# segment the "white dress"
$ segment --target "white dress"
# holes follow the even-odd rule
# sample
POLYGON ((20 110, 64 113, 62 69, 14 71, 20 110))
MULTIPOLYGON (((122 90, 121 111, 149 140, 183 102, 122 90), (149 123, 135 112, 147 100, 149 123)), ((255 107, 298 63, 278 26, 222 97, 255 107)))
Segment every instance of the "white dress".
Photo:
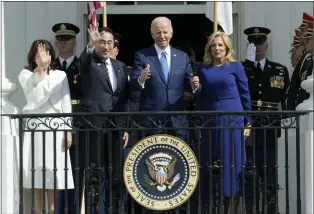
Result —
MULTIPOLYGON (((72 118, 63 118, 59 117, 53 118, 44 117, 40 118, 24 119, 23 132, 23 167, 24 171, 23 180, 23 188, 32 188, 32 171, 34 171, 34 188, 43 189, 54 189, 54 185, 58 189, 73 189, 74 185, 69 150, 65 150, 63 146, 63 139, 65 131, 70 129, 70 126, 65 125, 64 121, 69 122, 72 118), (44 137, 43 132, 33 130, 51 130, 46 132, 44 137), (56 146, 55 156, 56 160, 54 157, 54 142, 56 146), (56 169, 56 183, 55 180, 54 169, 56 169), (34 145, 32 150, 32 133, 34 145), (45 162, 42 161, 45 153, 45 162), (56 129, 55 135, 52 130, 56 129), (57 130, 62 128, 62 131, 57 130)), ((69 87, 67 78, 65 72, 57 70, 52 70, 42 79, 37 73, 33 73, 25 69, 19 74, 19 81, 23 89, 28 104, 22 110, 23 113, 43 114, 48 113, 72 113, 69 87)))

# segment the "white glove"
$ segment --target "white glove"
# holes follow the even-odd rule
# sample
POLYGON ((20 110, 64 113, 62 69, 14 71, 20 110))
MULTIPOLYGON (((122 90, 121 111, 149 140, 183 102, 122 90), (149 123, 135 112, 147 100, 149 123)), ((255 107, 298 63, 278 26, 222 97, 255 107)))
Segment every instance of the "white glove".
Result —
POLYGON ((254 62, 256 57, 256 48, 254 44, 252 43, 251 43, 247 46, 246 59, 253 62, 254 62))

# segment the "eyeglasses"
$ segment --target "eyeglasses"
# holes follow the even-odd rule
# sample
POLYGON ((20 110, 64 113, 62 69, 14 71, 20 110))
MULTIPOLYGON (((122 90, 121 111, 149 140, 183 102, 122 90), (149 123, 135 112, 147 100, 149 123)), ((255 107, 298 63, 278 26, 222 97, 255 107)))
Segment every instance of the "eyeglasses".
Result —
POLYGON ((114 41, 110 40, 109 41, 101 40, 100 39, 99 43, 101 46, 105 46, 106 45, 111 47, 114 46, 114 41))

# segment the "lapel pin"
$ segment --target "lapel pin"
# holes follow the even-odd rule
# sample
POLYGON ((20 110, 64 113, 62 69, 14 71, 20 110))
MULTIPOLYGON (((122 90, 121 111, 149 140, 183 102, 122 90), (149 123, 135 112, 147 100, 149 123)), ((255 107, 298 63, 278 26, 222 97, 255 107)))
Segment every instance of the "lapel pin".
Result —
POLYGON ((272 65, 268 65, 268 68, 272 67, 270 66, 272 65))
POLYGON ((176 54, 173 54, 174 57, 176 57, 176 54))
POLYGON ((98 63, 98 66, 103 65, 100 63, 98 63))

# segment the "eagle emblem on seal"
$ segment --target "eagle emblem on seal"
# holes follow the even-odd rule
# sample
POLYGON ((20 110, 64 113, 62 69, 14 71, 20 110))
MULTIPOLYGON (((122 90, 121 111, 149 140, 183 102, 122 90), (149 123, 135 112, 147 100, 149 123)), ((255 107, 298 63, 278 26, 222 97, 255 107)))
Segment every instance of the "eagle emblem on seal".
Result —
POLYGON ((168 189, 172 189, 171 188, 180 178, 180 174, 178 174, 170 181, 174 174, 176 162, 176 158, 166 153, 157 153, 148 157, 145 161, 148 170, 149 176, 145 175, 144 178, 145 182, 149 184, 149 186, 154 187, 159 191, 162 192, 168 187, 168 189))

